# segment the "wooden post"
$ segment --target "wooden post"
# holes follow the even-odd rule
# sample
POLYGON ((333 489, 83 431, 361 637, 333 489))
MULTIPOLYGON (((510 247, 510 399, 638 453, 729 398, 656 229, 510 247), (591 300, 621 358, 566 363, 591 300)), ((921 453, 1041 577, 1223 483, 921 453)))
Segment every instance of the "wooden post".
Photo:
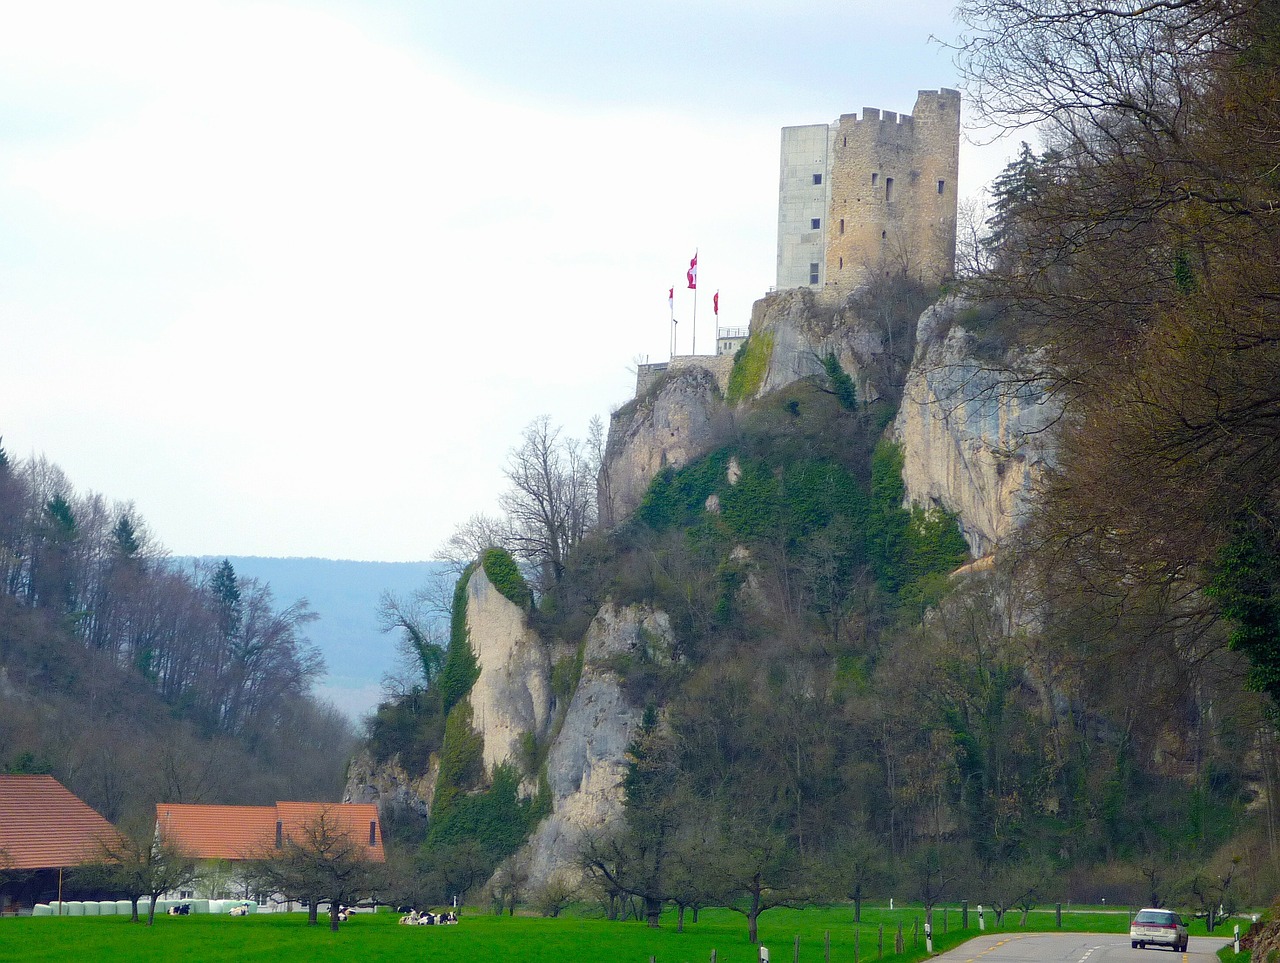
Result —
POLYGON ((825 963, 830 963, 830 931, 826 930, 824 933, 824 959, 825 963))
POLYGON ((797 934, 794 940, 794 950, 793 959, 794 963, 799 963, 800 936, 797 934))
POLYGON ((943 929, 945 935, 948 931, 949 933, 948 907, 944 907, 943 922, 943 929))
POLYGON ((710 963, 717 963, 717 951, 713 948, 710 954, 710 963))
POLYGON ((901 954, 905 951, 904 932, 904 925, 902 921, 898 921, 897 930, 895 940, 895 953, 901 954))
POLYGON ((913 917, 913 950, 918 949, 919 943, 919 917, 913 917))
POLYGON ((883 955, 883 943, 884 925, 880 924, 879 928, 878 943, 878 959, 882 959, 883 955))
POLYGON ((1062 926, 1062 905, 1060 902, 1056 904, 1056 925, 1060 930, 1062 926))
POLYGON ((961 907, 962 925, 962 929, 967 931, 969 923, 968 918, 968 900, 962 900, 961 907))
POLYGON ((855 927, 855 934, 854 957, 854 963, 859 963, 860 941, 860 927, 855 927))

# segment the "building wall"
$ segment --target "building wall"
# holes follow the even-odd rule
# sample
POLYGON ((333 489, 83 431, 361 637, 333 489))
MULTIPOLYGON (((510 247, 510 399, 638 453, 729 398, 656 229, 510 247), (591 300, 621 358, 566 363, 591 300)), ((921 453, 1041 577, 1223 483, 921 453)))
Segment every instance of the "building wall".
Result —
POLYGON ((827 124, 783 128, 780 165, 778 233, 777 285, 780 289, 811 285, 811 265, 817 265, 817 286, 824 282, 825 260, 825 225, 830 203, 830 144, 833 134, 827 124), (812 225, 817 219, 818 227, 812 225))
POLYGON ((720 353, 716 355, 674 355, 669 362, 664 362, 638 365, 636 393, 637 397, 643 394, 667 371, 677 371, 692 368, 699 368, 709 371, 714 377, 722 393, 727 391, 729 378, 732 371, 734 358, 732 353, 720 353))
POLYGON ((960 93, 946 89, 919 92, 912 116, 865 107, 861 115, 845 114, 833 125, 783 128, 779 200, 778 289, 808 286, 836 297, 846 295, 874 273, 898 273, 937 283, 954 271, 960 110, 960 93), (821 219, 821 230, 814 233, 813 219, 821 219), (810 265, 820 263, 816 282, 810 265), (820 175, 821 185, 814 184, 814 175, 820 175))

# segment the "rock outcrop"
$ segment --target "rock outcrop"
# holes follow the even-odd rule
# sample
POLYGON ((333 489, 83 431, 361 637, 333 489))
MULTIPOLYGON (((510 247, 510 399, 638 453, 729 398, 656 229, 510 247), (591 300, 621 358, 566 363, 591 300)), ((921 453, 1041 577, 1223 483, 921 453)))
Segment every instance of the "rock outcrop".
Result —
POLYGON ((547 759, 547 774, 553 798, 552 814, 540 824, 526 847, 532 880, 546 880, 558 869, 569 870, 585 836, 605 829, 622 817, 624 799, 622 782, 626 771, 626 752, 641 718, 641 709, 628 701, 613 660, 626 657, 659 660, 669 659, 673 642, 668 616, 642 606, 617 607, 606 603, 593 621, 586 636, 582 676, 547 759))
POLYGON ((468 582, 466 617, 470 643, 481 671, 468 697, 473 711, 472 725, 484 738, 484 761, 487 772, 516 756, 523 734, 530 732, 540 739, 546 735, 551 718, 552 703, 550 654, 547 647, 528 625, 523 609, 509 600, 496 589, 485 575, 483 567, 477 566, 468 582))
POLYGON ((616 411, 611 418, 608 440, 598 491, 599 517, 608 528, 624 522, 638 506, 653 478, 665 467, 678 469, 708 451, 715 444, 727 412, 716 378, 710 371, 695 366, 668 373, 649 391, 616 411))
POLYGON ((860 399, 875 399, 880 395, 870 374, 873 362, 884 350, 883 340, 879 332, 865 322, 850 308, 836 309, 817 298, 811 289, 799 288, 772 293, 754 304, 750 325, 751 337, 768 336, 772 347, 766 371, 755 397, 760 397, 800 380, 823 373, 822 358, 833 353, 856 384, 860 399))
POLYGON ((377 764, 367 749, 362 749, 353 759, 348 769, 347 783, 342 802, 375 803, 383 810, 390 808, 406 808, 426 817, 429 813, 430 803, 434 795, 440 760, 433 755, 427 773, 412 775, 405 770, 397 758, 377 764))
POLYGON ((963 303, 951 298, 926 310, 917 327, 917 347, 892 432, 904 449, 904 480, 908 502, 921 505, 939 505, 959 516, 961 528, 975 557, 987 554, 1024 520, 1036 485, 1054 459, 1053 428, 1062 411, 1037 375, 1034 355, 1018 349, 1007 350, 994 359, 977 350, 977 339, 956 321, 963 303))

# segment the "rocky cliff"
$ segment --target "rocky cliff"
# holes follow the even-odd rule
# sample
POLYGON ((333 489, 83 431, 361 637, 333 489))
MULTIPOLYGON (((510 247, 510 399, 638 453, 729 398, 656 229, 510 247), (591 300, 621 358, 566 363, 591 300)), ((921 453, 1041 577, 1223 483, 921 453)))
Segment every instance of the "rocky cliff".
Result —
POLYGON ((586 638, 582 676, 547 759, 547 774, 553 797, 552 814, 540 824, 527 846, 532 879, 545 880, 559 868, 571 868, 572 860, 585 836, 600 832, 621 818, 624 800, 622 782, 626 772, 626 753, 640 719, 640 709, 628 700, 615 667, 617 659, 641 656, 648 660, 669 659, 672 643, 670 622, 665 614, 640 606, 619 608, 607 603, 590 625, 586 638))
POLYGON ((486 577, 482 567, 477 567, 468 582, 466 616, 468 637, 480 671, 468 697, 473 711, 472 724, 484 739, 484 761, 487 772, 517 755, 522 737, 528 732, 540 739, 546 736, 552 713, 551 660, 548 647, 529 627, 523 609, 503 596, 486 577))
POLYGON ((687 367, 667 374, 642 395, 616 411, 611 418, 607 447, 598 488, 599 517, 608 528, 625 521, 639 504, 652 479, 665 467, 679 468, 706 452, 712 446, 727 415, 722 394, 713 374, 703 368, 687 367))
POLYGON ((802 379, 823 374, 822 358, 833 353, 856 384, 860 399, 875 399, 881 395, 872 370, 885 349, 883 334, 849 306, 837 308, 819 301, 811 289, 801 288, 772 293, 753 305, 750 336, 767 338, 771 345, 767 366, 758 388, 751 396, 757 398, 802 379))
POLYGON ((1062 411, 1037 374, 1036 356, 1020 348, 1002 351, 980 350, 978 338, 962 324, 966 306, 958 299, 947 299, 927 309, 917 326, 917 346, 892 431, 904 451, 904 481, 909 502, 921 505, 939 505, 959 516, 961 528, 975 557, 989 554, 1024 518, 1039 480, 1054 461, 1053 428, 1062 411))

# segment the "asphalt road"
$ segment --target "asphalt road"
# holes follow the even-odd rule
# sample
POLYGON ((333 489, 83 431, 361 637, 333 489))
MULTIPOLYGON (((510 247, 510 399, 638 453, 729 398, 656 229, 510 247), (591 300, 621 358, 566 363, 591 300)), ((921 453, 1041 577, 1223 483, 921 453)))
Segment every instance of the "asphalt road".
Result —
POLYGON ((936 958, 947 963, 1216 963, 1216 952, 1231 939, 1218 937, 1191 937, 1187 953, 1177 953, 1170 949, 1157 948, 1133 949, 1126 934, 1065 933, 1061 934, 1006 934, 980 937, 936 958))

